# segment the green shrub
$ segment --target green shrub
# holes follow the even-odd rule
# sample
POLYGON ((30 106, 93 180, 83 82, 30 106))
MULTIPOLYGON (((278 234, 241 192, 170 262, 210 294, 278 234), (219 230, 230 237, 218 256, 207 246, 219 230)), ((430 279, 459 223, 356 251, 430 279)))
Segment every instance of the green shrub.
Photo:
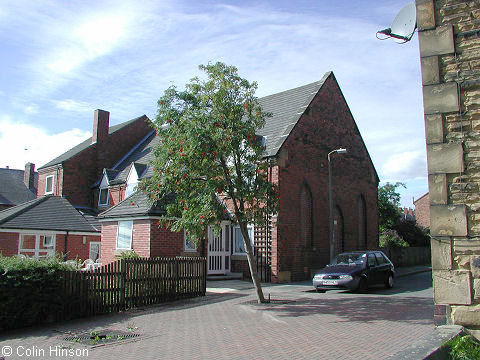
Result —
POLYGON ((450 359, 455 360, 480 360, 480 344, 473 336, 469 335, 465 335, 463 336, 458 336, 451 340, 445 344, 449 349, 450 359))
POLYGON ((407 247, 409 246, 398 234, 395 230, 384 230, 379 236, 379 246, 382 248, 407 247))
POLYGON ((140 257, 135 251, 131 250, 129 251, 125 251, 120 254, 117 258, 120 259, 139 259, 140 257))
POLYGON ((0 255, 0 330, 26 326, 55 321, 56 312, 61 310, 65 301, 70 301, 59 293, 63 279, 62 274, 67 270, 72 270, 70 266, 61 263, 61 259, 57 257, 42 259, 37 259, 14 257, 5 257, 0 255))

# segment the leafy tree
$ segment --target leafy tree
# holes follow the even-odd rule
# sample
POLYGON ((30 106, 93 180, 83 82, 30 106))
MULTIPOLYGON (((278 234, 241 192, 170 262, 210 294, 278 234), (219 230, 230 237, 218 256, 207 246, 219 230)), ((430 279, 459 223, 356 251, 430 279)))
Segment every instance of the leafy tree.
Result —
POLYGON ((255 264, 253 252, 247 228, 248 224, 264 225, 267 215, 276 213, 278 203, 276 186, 267 180, 268 163, 262 159, 263 147, 254 132, 262 127, 269 114, 262 111, 255 96, 257 84, 249 82, 239 76, 236 68, 221 63, 198 66, 207 75, 207 79, 192 78, 183 91, 171 86, 158 101, 158 114, 154 122, 160 141, 155 149, 154 174, 149 180, 141 184, 140 188, 147 193, 152 201, 166 200, 166 216, 161 220, 175 232, 184 229, 196 242, 205 237, 206 226, 213 226, 218 232, 221 222, 228 212, 233 223, 239 225, 244 241, 249 267, 259 302, 265 302, 255 264), (233 209, 231 215, 228 208, 233 209))
POLYGON ((405 187, 405 183, 397 182, 393 184, 387 182, 387 183, 383 185, 378 188, 378 203, 379 223, 380 233, 388 229, 393 229, 398 220, 400 215, 399 211, 400 203, 400 194, 396 190, 399 186, 405 187))

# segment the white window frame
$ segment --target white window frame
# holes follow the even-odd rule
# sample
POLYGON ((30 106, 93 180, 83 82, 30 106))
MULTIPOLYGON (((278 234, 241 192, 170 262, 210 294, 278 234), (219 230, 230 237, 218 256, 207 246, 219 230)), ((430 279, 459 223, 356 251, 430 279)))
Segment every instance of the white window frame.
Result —
POLYGON ((125 198, 129 196, 135 192, 135 189, 138 184, 138 181, 139 175, 136 170, 132 162, 131 168, 127 177, 126 187, 125 192, 125 198))
POLYGON ((18 254, 26 253, 30 254, 33 253, 33 258, 47 257, 54 256, 56 247, 56 235, 53 233, 45 233, 19 233, 18 246, 18 254), (25 236, 35 236, 35 243, 34 248, 23 248, 23 240, 25 236), (51 246, 45 247, 45 237, 51 238, 52 244, 51 246), (40 248, 41 237, 43 237, 43 249, 40 248), (40 256, 40 252, 46 252, 49 254, 40 256))
POLYGON ((187 252, 196 252, 197 250, 197 244, 188 240, 187 232, 184 229, 184 251, 187 252), (187 245, 188 243, 192 244, 194 247, 189 246, 187 245))
MULTIPOLYGON (((234 227, 233 225, 232 247, 233 255, 246 255, 246 250, 242 252, 238 252, 236 248, 236 243, 237 239, 236 238, 237 233, 237 229, 241 230, 239 225, 235 225, 234 227)), ((247 228, 248 233, 249 232, 251 244, 253 248, 254 245, 254 226, 252 225, 248 225, 247 228)), ((243 240, 243 235, 242 237, 242 242, 243 240)))
POLYGON ((92 245, 97 245, 99 246, 98 257, 100 260, 101 256, 101 242, 94 241, 90 241, 89 244, 89 258, 93 260, 94 260, 92 256, 92 245))
POLYGON ((53 194, 54 192, 54 180, 55 176, 53 175, 48 175, 50 176, 46 176, 45 181, 45 194, 53 194), (49 192, 47 187, 48 183, 48 180, 51 179, 51 189, 49 192))
POLYGON ((43 238, 43 247, 46 248, 53 248, 54 246, 54 236, 52 235, 41 235, 43 238), (49 244, 47 243, 46 239, 50 239, 49 244))
POLYGON ((98 206, 108 206, 109 204, 109 188, 107 187, 101 187, 99 190, 98 206), (107 192, 106 198, 106 202, 104 203, 101 202, 102 194, 102 190, 106 190, 107 192))
POLYGON ((129 220, 130 221, 118 221, 117 230, 116 245, 116 249, 119 250, 132 250, 133 246, 133 221, 129 220), (121 224, 127 224, 127 223, 131 224, 130 235, 130 247, 126 248, 123 248, 119 247, 119 236, 121 224))

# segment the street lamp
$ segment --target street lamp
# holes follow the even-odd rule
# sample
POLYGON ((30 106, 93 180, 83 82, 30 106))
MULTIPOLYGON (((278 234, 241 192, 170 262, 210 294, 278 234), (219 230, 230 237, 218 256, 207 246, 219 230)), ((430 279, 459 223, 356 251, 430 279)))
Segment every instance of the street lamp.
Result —
POLYGON ((338 149, 330 151, 327 156, 328 162, 328 186, 329 208, 329 236, 330 258, 330 263, 334 257, 334 249, 333 226, 333 208, 332 189, 331 170, 330 157, 332 153, 344 154, 348 151, 344 148, 338 148, 338 149))

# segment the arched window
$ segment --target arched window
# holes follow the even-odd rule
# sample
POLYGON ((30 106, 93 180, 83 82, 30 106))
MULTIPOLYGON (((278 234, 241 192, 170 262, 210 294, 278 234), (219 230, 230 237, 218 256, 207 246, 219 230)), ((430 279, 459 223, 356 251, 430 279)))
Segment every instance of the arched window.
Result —
POLYGON ((304 184, 301 189, 300 194, 300 229, 301 245, 308 246, 312 246, 313 218, 313 212, 312 195, 310 189, 307 184, 304 184))
POLYGON ((358 248, 361 249, 367 249, 367 221, 366 210, 367 212, 365 198, 361 195, 360 195, 357 200, 358 204, 357 206, 358 210, 358 248))
POLYGON ((337 205, 334 210, 333 227, 333 235, 334 251, 335 255, 345 251, 344 234, 344 221, 343 214, 341 208, 337 205))

